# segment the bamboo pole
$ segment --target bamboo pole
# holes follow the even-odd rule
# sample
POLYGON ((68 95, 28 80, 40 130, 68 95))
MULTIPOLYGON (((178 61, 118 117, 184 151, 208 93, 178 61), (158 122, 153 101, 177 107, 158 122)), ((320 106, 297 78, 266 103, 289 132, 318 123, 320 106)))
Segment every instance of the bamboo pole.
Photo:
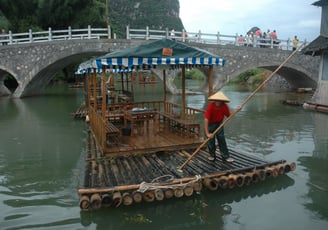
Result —
POLYGON ((154 193, 156 200, 160 201, 164 200, 164 193, 162 189, 156 189, 155 188, 154 193))
POLYGON ((155 195, 153 190, 148 190, 144 192, 143 195, 143 200, 145 200, 147 202, 153 202, 155 199, 155 195))
MULTIPOLYGON (((290 54, 285 61, 278 66, 275 71, 270 74, 251 94, 243 101, 241 105, 237 107, 238 108, 234 110, 228 118, 223 121, 219 127, 213 132, 214 135, 229 121, 238 113, 241 109, 266 83, 286 64, 298 51, 302 46, 303 48, 304 42, 303 44, 290 54)), ((182 170, 189 162, 199 151, 202 148, 207 144, 210 139, 208 137, 193 153, 178 169, 179 171, 183 171, 182 170)))
MULTIPOLYGON (((91 194, 96 193, 103 193, 117 191, 136 190, 140 188, 140 184, 133 184, 129 185, 121 185, 112 187, 98 188, 82 188, 77 191, 81 195, 91 194)), ((213 178, 218 177, 222 178, 227 175, 233 173, 243 172, 253 170, 255 166, 251 166, 244 168, 240 168, 223 172, 218 172, 208 175, 201 176, 200 180, 203 180, 207 178, 213 178)), ((153 183, 153 185, 163 186, 184 183, 189 182, 195 180, 195 177, 186 177, 178 179, 177 179, 167 182, 153 183)), ((259 165, 256 167, 261 167, 272 166, 274 165, 274 161, 273 163, 263 164, 264 165, 259 165)), ((293 163, 287 165, 290 168, 293 163)))
POLYGON ((202 182, 201 181, 197 181, 193 183, 193 188, 195 192, 200 192, 201 191, 203 187, 202 186, 202 182))
POLYGON ((253 173, 249 172, 245 174, 244 177, 244 184, 246 185, 250 185, 252 181, 252 174, 253 173))
POLYGON ((179 187, 175 187, 174 189, 173 187, 174 195, 175 197, 180 198, 184 195, 184 193, 183 188, 179 187))
POLYGON ((174 192, 172 188, 168 188, 164 190, 164 194, 166 199, 169 199, 173 197, 174 196, 174 192))
POLYGON ((129 192, 124 192, 126 193, 123 193, 122 197, 122 201, 123 205, 127 206, 132 205, 133 201, 133 198, 129 192))
POLYGON ((90 205, 93 210, 96 210, 101 208, 101 198, 100 194, 96 193, 92 195, 90 199, 90 205))
POLYGON ((112 197, 113 203, 112 201, 112 206, 117 208, 118 207, 122 204, 122 196, 120 192, 114 192, 112 197))
POLYGON ((193 195, 194 191, 193 187, 194 186, 188 185, 183 189, 184 195, 188 197, 193 195))
POLYGON ((110 195, 106 193, 107 194, 103 194, 101 197, 102 201, 102 207, 109 207, 111 206, 113 201, 111 196, 110 195))
POLYGON ((138 191, 134 191, 132 194, 133 199, 135 203, 140 203, 142 200, 142 193, 138 191))
POLYGON ((85 195, 81 197, 80 200, 79 204, 81 209, 84 210, 88 210, 90 206, 90 200, 88 196, 86 195, 85 195))

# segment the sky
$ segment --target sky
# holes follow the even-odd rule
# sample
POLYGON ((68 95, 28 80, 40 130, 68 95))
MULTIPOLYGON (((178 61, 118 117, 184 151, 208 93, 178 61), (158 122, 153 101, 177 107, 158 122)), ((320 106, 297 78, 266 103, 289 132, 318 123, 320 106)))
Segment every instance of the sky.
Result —
POLYGON ((301 42, 305 40, 310 42, 320 35, 321 7, 311 5, 318 0, 179 0, 180 4, 180 17, 187 32, 198 32, 214 34, 218 33, 226 35, 231 35, 240 34, 245 35, 250 28, 254 26, 259 27, 265 33, 269 28, 271 31, 276 30, 279 39, 292 39, 296 34, 301 42))

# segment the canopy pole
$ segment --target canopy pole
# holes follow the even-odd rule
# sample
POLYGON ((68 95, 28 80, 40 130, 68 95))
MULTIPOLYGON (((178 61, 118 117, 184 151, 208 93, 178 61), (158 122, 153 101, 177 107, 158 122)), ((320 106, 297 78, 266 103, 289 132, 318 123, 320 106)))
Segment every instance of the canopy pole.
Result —
POLYGON ((166 101, 166 71, 164 67, 162 72, 163 76, 163 93, 164 91, 163 100, 165 104, 166 101))
POLYGON ((124 93, 124 83, 123 72, 121 72, 121 81, 122 93, 124 93))
POLYGON ((94 105, 94 109, 97 109, 97 84, 96 75, 97 75, 96 71, 97 71, 95 67, 93 70, 92 80, 93 82, 93 91, 94 105))
POLYGON ((86 77, 87 75, 86 80, 86 93, 87 91, 86 100, 86 104, 88 110, 90 105, 91 91, 91 85, 92 77, 91 72, 90 74, 88 70, 88 74, 87 72, 86 77))
POLYGON ((213 88, 214 76, 213 65, 212 65, 210 66, 209 67, 208 85, 209 85, 208 92, 208 96, 211 96, 213 93, 213 88))
POLYGON ((131 99, 130 102, 131 100, 134 101, 134 84, 135 82, 133 80, 133 73, 132 71, 130 75, 131 83, 131 87, 130 85, 131 89, 131 99))
POLYGON ((105 79, 106 73, 106 67, 103 65, 102 67, 101 80, 102 97, 102 117, 105 121, 106 115, 106 106, 107 102, 106 97, 106 83, 105 79))
MULTIPOLYGON (((270 74, 251 94, 246 98, 240 106, 232 112, 230 116, 225 119, 221 124, 213 133, 215 135, 227 122, 231 120, 234 115, 241 110, 242 106, 244 106, 260 89, 277 73, 301 48, 306 43, 304 43, 300 46, 288 56, 286 60, 277 67, 275 71, 270 74)), ((208 137, 207 139, 203 141, 203 142, 190 156, 178 169, 178 171, 182 171, 182 170, 189 162, 199 151, 199 150, 207 144, 210 139, 208 137)))
POLYGON ((125 77, 126 83, 126 88, 128 92, 129 90, 129 79, 128 72, 126 72, 125 75, 126 79, 125 77))
POLYGON ((185 65, 182 65, 182 100, 181 98, 182 102, 182 106, 181 117, 183 120, 185 117, 186 101, 186 94, 185 89, 186 91, 185 75, 185 65))

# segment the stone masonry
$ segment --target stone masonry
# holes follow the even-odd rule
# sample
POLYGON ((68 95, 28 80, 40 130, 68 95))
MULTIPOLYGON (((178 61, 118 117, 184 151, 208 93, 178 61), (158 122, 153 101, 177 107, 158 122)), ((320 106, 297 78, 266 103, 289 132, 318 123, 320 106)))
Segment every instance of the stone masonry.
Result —
MULTIPOLYGON (((131 40, 119 39, 115 40, 100 39, 96 40, 74 40, 52 41, 40 43, 21 44, 4 46, 0 46, 0 95, 9 94, 3 83, 3 73, 8 73, 14 77, 18 82, 18 86, 12 96, 17 98, 41 94, 44 88, 54 76, 54 74, 62 69, 67 65, 77 61, 81 61, 110 52, 139 45, 150 41, 140 40, 131 40)), ((218 84, 237 76, 241 73, 251 68, 260 67, 273 71, 291 54, 291 51, 267 48, 257 48, 240 46, 207 44, 197 43, 187 43, 188 45, 200 48, 213 53, 225 59, 226 63, 224 67, 219 67, 215 68, 215 83, 214 88, 220 88, 218 84)), ((281 69, 278 74, 286 79, 291 86, 295 88, 304 87, 310 87, 315 88, 318 81, 319 58, 298 53, 288 62, 281 69)))

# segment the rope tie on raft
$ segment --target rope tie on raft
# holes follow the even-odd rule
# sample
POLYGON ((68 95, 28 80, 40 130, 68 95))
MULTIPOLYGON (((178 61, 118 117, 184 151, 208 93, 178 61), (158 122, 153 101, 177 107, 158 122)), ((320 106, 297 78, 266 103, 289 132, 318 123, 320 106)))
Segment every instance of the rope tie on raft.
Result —
POLYGON ((175 178, 171 175, 164 175, 154 179, 149 183, 145 182, 141 182, 137 191, 143 193, 149 190, 162 189, 173 188, 180 187, 185 188, 187 185, 192 184, 202 179, 200 175, 196 175, 194 180, 189 181, 184 183, 181 181, 177 184, 165 185, 159 185, 158 183, 160 180, 161 179, 166 177, 171 179, 163 181, 161 182, 164 182, 169 181, 174 179, 175 178))

